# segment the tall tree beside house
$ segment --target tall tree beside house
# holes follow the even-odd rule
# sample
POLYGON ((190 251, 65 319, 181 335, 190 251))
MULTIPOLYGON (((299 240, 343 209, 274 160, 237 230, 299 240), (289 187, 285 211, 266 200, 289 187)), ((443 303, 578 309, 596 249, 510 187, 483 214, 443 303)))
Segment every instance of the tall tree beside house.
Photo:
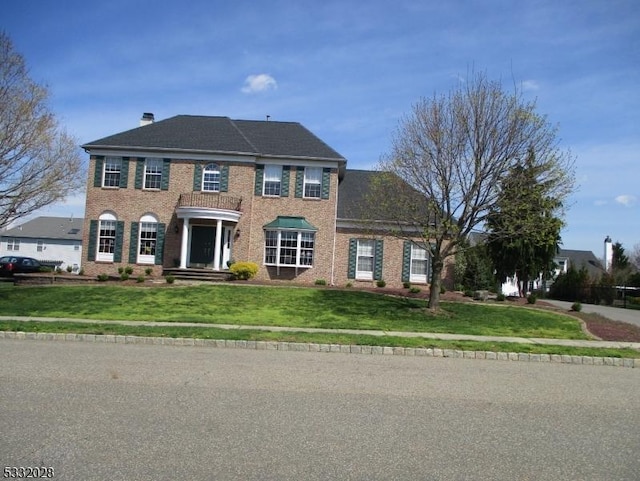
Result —
POLYGON ((573 160, 570 154, 559 149, 555 130, 543 116, 537 114, 535 102, 526 101, 517 87, 512 94, 504 91, 500 83, 488 80, 485 75, 473 73, 465 82, 461 82, 447 94, 420 99, 413 107, 411 113, 402 118, 392 139, 391 149, 378 164, 383 173, 374 189, 369 202, 373 214, 381 210, 394 214, 395 221, 389 225, 390 234, 410 240, 429 251, 432 262, 429 307, 434 310, 439 307, 441 278, 446 261, 462 249, 471 232, 482 228, 493 205, 497 202, 503 178, 525 159, 531 150, 536 152, 535 163, 543 180, 553 187, 553 197, 561 200, 573 191, 574 181, 573 160))
POLYGON ((547 162, 553 162, 553 159, 537 161, 535 151, 530 149, 526 159, 512 167, 507 176, 499 183, 499 193, 496 203, 490 208, 487 223, 489 234, 487 244, 499 281, 504 282, 515 275, 518 281, 519 296, 525 296, 530 280, 540 277, 549 278, 554 266, 553 260, 559 250, 560 232, 564 224, 558 216, 562 212, 563 202, 553 195, 554 185, 544 178, 547 162))
POLYGON ((617 285, 625 285, 632 273, 633 267, 629 258, 625 253, 625 249, 621 242, 617 241, 612 246, 612 268, 611 273, 613 278, 613 282, 617 285))
POLYGON ((75 140, 60 127, 47 107, 48 90, 35 82, 29 77, 23 57, 14 51, 11 40, 4 32, 0 32, 0 228, 43 207, 63 200, 77 189, 84 187, 83 163, 75 140))

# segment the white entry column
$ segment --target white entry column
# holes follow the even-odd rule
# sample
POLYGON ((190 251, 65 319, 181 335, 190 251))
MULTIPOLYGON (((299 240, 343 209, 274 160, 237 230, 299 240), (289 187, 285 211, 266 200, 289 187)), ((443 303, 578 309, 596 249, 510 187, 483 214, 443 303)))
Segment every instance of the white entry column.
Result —
POLYGON ((189 230, 190 226, 189 225, 189 218, 184 217, 183 221, 182 236, 180 254, 180 269, 186 269, 187 267, 188 248, 189 230))
POLYGON ((219 272, 220 268, 220 258, 222 239, 222 220, 218 219, 217 222, 215 241, 214 254, 214 270, 219 272))

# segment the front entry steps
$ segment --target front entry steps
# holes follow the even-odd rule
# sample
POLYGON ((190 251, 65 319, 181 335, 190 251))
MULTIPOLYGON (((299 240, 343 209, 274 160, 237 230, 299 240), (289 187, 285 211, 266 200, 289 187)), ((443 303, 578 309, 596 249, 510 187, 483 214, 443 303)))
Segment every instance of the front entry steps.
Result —
POLYGON ((171 276, 175 279, 198 281, 221 282, 231 280, 232 276, 231 272, 228 270, 214 271, 210 269, 192 268, 183 269, 177 268, 163 268, 163 276, 171 276))

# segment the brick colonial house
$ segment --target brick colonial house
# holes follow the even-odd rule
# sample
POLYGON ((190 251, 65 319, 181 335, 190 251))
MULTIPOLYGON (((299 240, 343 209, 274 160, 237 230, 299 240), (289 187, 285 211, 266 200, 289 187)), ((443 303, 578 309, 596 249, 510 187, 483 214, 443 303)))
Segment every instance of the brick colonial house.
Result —
POLYGON ((85 144, 83 148, 90 156, 83 243, 86 257, 83 266, 87 275, 114 274, 118 267, 131 265, 138 274, 151 267, 157 276, 171 268, 225 271, 230 261, 252 261, 260 266, 257 278, 263 280, 289 280, 309 284, 320 278, 333 285, 358 284, 373 285, 376 279, 384 279, 388 286, 399 287, 405 281, 426 284, 430 268, 426 251, 407 241, 362 229, 368 219, 364 196, 375 172, 346 170, 346 159, 300 124, 291 122, 233 120, 226 117, 193 116, 181 115, 155 122, 152 114, 144 114, 140 127, 85 144))

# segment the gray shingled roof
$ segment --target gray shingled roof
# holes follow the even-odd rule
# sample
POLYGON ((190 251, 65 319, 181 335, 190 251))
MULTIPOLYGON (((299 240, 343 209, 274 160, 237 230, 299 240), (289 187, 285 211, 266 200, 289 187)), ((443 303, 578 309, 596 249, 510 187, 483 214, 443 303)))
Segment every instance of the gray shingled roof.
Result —
POLYGON ((591 277, 598 277, 604 273, 604 269, 601 263, 597 258, 592 251, 560 249, 556 257, 565 257, 569 259, 569 266, 573 266, 576 270, 580 270, 584 265, 591 277))
POLYGON ((366 197, 369 191, 372 180, 379 173, 375 171, 361 170, 353 170, 347 169, 343 178, 339 185, 338 195, 337 216, 338 219, 360 220, 366 220, 371 219, 370 210, 367 205, 366 197))
MULTIPOLYGON (((367 198, 371 190, 372 183, 377 176, 389 175, 378 171, 362 170, 351 170, 347 169, 344 176, 339 185, 338 194, 337 219, 346 220, 375 220, 381 220, 394 221, 398 220, 396 213, 387 208, 377 209, 371 205, 372 200, 367 198)), ((417 191, 414 192, 416 205, 424 201, 425 197, 417 191)), ((428 213, 426 202, 424 204, 423 216, 427 217, 428 213)))
POLYGON ((89 150, 99 148, 160 150, 242 154, 264 156, 306 158, 335 160, 345 162, 343 157, 299 123, 291 122, 236 120, 225 117, 180 115, 173 117, 87 143, 81 147, 89 150))
POLYGON ((76 240, 81 241, 82 239, 83 218, 49 217, 37 217, 18 226, 0 233, 0 236, 7 237, 41 239, 76 240))

